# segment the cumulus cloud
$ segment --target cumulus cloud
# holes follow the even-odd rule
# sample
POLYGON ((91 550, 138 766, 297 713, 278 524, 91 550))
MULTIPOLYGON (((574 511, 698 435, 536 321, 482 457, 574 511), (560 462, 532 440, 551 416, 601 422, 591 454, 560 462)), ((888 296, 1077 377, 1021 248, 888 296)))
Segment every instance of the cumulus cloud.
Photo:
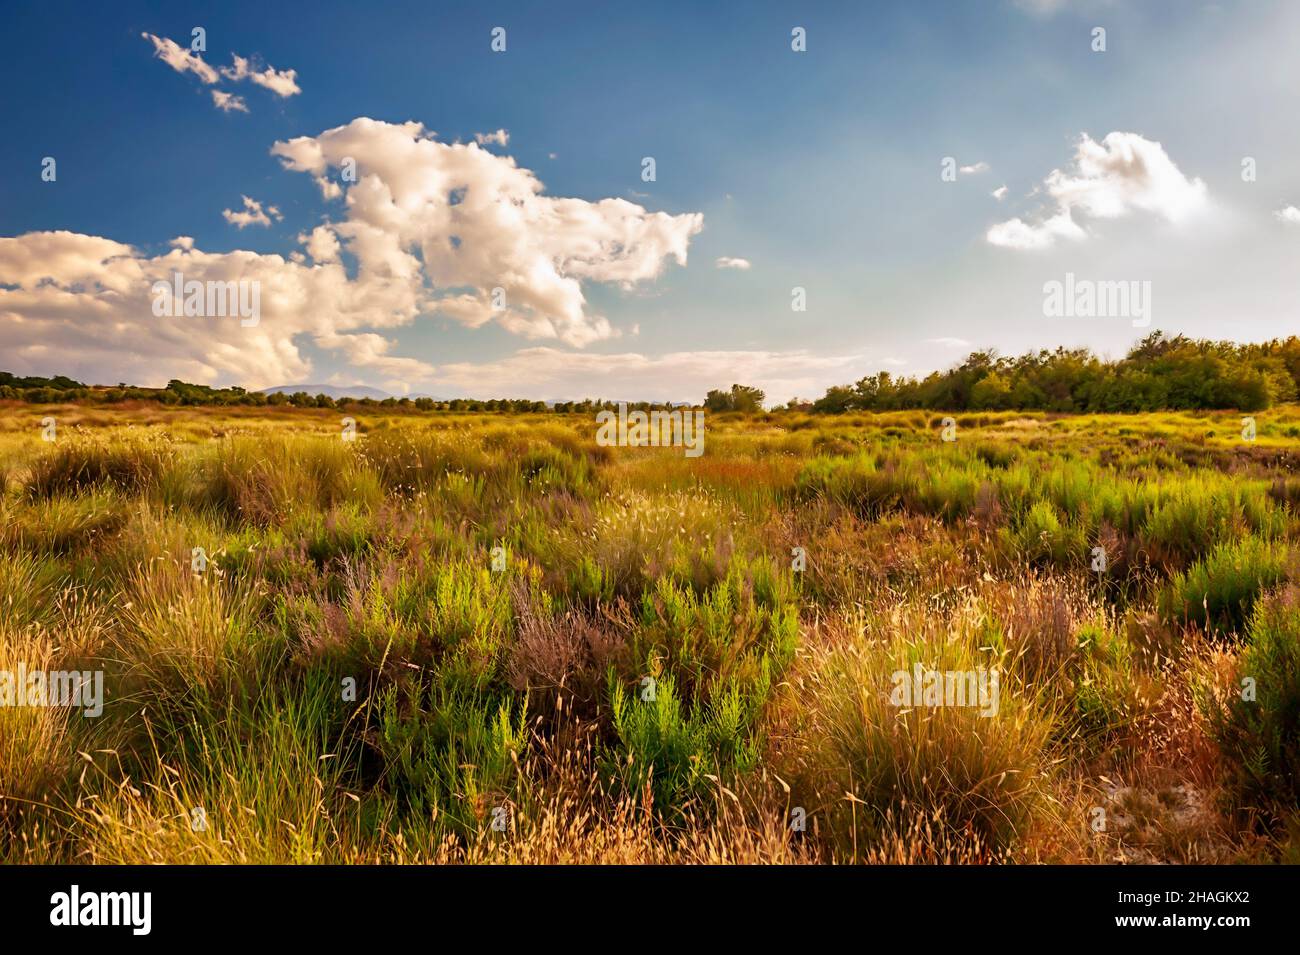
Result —
POLYGON ((315 262, 322 263, 334 262, 338 260, 340 251, 340 244, 336 235, 329 226, 318 226, 309 234, 299 234, 298 239, 306 248, 308 253, 315 262))
POLYGON ((480 145, 494 144, 503 147, 507 146, 509 141, 509 134, 507 130, 503 129, 499 129, 492 133, 475 133, 475 141, 480 145))
POLYGON ((1004 185, 990 192, 992 196, 999 201, 1005 198, 1008 192, 1008 186, 1004 185))
POLYGON ((320 190, 323 199, 328 200, 333 200, 341 198, 343 194, 343 190, 340 184, 332 180, 324 175, 314 177, 314 181, 320 190))
POLYGON ((1274 217, 1279 221, 1291 225, 1300 225, 1300 209, 1293 205, 1284 208, 1273 213, 1274 217))
POLYGON ((227 208, 221 213, 227 222, 235 225, 241 230, 250 225, 259 225, 269 227, 272 223, 272 219, 279 221, 283 218, 278 207, 273 205, 268 205, 264 208, 261 203, 245 195, 241 197, 245 208, 237 212, 227 208))
POLYGON ((212 90, 211 94, 215 105, 224 112, 238 111, 245 113, 249 112, 245 101, 242 97, 219 90, 212 90))
MULTIPOLYGON (((168 253, 154 256, 107 238, 58 230, 0 239, 0 349, 13 371, 55 370, 86 379, 163 384, 172 376, 201 383, 237 382, 254 388, 308 379, 312 365, 301 349, 308 344, 337 353, 359 371, 370 370, 391 380, 425 380, 435 369, 421 360, 394 354, 388 331, 434 313, 474 328, 492 321, 519 335, 579 346, 615 335, 607 319, 591 312, 582 289, 596 281, 629 288, 658 277, 671 259, 685 265, 690 240, 703 226, 702 215, 654 213, 624 199, 589 200, 546 196, 534 173, 473 143, 449 145, 432 140, 418 123, 392 124, 360 119, 319 135, 276 144, 273 150, 287 168, 321 178, 348 158, 356 159, 357 181, 342 184, 345 218, 321 224, 298 238, 306 253, 203 252, 188 236, 173 239, 168 253), (186 282, 257 282, 262 318, 254 327, 228 317, 158 317, 153 314, 152 288, 180 273, 186 282), (493 289, 505 293, 500 309, 495 307, 493 289)), ((268 225, 280 210, 244 196, 244 209, 222 213, 233 225, 268 225)), ((595 367, 567 352, 576 367, 595 367)))
POLYGON ((0 350, 12 364, 24 369, 55 368, 84 379, 164 384, 172 376, 201 383, 240 382, 256 388, 305 379, 312 369, 296 342, 303 335, 322 347, 338 348, 357 367, 400 368, 409 374, 425 374, 433 369, 424 363, 390 358, 370 330, 406 324, 418 314, 419 298, 408 282, 377 276, 365 282, 351 281, 341 263, 307 264, 241 250, 218 254, 202 252, 186 241, 162 256, 146 256, 128 245, 104 238, 60 231, 0 238, 0 350), (262 319, 255 327, 243 327, 237 317, 156 317, 153 313, 153 284, 173 281, 177 272, 188 282, 258 282, 262 319))
POLYGON ((984 173, 990 170, 988 162, 980 161, 973 164, 962 166, 958 169, 959 174, 964 175, 975 175, 984 173))
POLYGON ((1086 232, 1074 222, 1068 211, 1064 211, 1043 221, 1031 224, 1017 217, 991 226, 986 234, 987 241, 992 245, 1019 250, 1039 250, 1049 248, 1060 238, 1079 240, 1086 238, 1086 232))
POLYGON ((239 81, 247 79, 254 84, 269 90, 282 98, 287 98, 302 92, 296 81, 296 70, 277 71, 269 66, 260 71, 246 58, 232 53, 233 66, 221 68, 221 75, 232 81, 239 81))
POLYGON ((314 137, 303 137, 276 144, 272 151, 288 169, 305 172, 320 180, 349 158, 356 163, 357 181, 346 188, 347 220, 333 226, 348 252, 356 256, 361 271, 418 279, 422 269, 438 292, 429 304, 437 312, 474 328, 494 319, 507 330, 531 338, 559 340, 577 347, 615 334, 607 319, 588 311, 583 281, 615 283, 626 289, 659 276, 669 258, 685 266, 689 241, 704 226, 702 213, 668 215, 616 197, 594 201, 544 196, 541 181, 511 158, 495 155, 474 144, 438 143, 419 123, 393 124, 362 118, 314 137))
POLYGON ((726 269, 749 270, 752 264, 747 260, 743 258, 722 256, 715 260, 715 267, 719 269, 726 269))
POLYGON ((205 84, 210 85, 218 82, 219 76, 217 71, 203 60, 201 56, 181 46, 168 38, 162 38, 144 31, 141 36, 153 44, 156 56, 178 73, 193 72, 205 84))
POLYGON ((1159 144, 1135 133, 1111 132, 1099 143, 1083 133, 1076 147, 1072 171, 1053 170, 1044 183, 1044 189, 1056 204, 1055 210, 1030 222, 1016 218, 992 225, 986 234, 987 241, 994 245, 1023 250, 1047 249, 1061 238, 1084 240, 1089 233, 1073 219, 1076 214, 1099 219, 1119 218, 1137 211, 1157 215, 1172 223, 1182 222, 1206 204, 1206 185, 1202 180, 1185 177, 1159 144))

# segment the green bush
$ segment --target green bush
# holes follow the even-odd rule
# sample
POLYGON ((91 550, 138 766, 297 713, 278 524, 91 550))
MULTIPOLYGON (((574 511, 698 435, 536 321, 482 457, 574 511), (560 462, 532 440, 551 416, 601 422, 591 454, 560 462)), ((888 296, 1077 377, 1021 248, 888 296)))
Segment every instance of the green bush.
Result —
POLYGON ((1159 613, 1166 623, 1198 623, 1217 634, 1240 633, 1245 626, 1256 598, 1263 592, 1285 579, 1288 553, 1284 546, 1250 537, 1243 540, 1219 545, 1204 559, 1170 579, 1158 598, 1159 613))
POLYGON ((606 761, 607 768, 620 778, 626 790, 639 797, 650 790, 655 808, 667 818, 675 818, 716 784, 707 777, 729 781, 737 774, 751 771, 757 763, 761 749, 756 729, 757 718, 770 687, 765 668, 760 685, 743 690, 735 681, 714 690, 710 704, 689 709, 680 698, 673 677, 665 672, 637 685, 630 694, 611 671, 609 678, 609 695, 614 729, 621 747, 606 761))
POLYGON ((434 684, 426 693, 403 694, 392 685, 382 692, 378 702, 379 722, 377 744, 384 766, 385 781, 411 815, 426 820, 435 814, 452 832, 472 834, 491 822, 494 809, 505 808, 511 800, 518 777, 518 758, 523 753, 527 737, 525 724, 527 700, 497 700, 486 694, 434 684))
POLYGON ((1300 803, 1300 588, 1293 586, 1258 602, 1251 618, 1247 643, 1238 667, 1238 680, 1253 680, 1253 700, 1243 684, 1233 687, 1225 702, 1217 702, 1209 708, 1213 732, 1232 768, 1235 797, 1244 805, 1281 814, 1294 811, 1300 803))

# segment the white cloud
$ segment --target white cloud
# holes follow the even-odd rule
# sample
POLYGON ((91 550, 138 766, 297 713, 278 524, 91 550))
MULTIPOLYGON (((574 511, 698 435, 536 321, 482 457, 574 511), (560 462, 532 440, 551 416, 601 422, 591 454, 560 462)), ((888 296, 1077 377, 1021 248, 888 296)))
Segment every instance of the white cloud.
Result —
POLYGON ((739 382, 763 388, 770 402, 782 402, 796 395, 817 396, 830 386, 856 378, 863 355, 818 355, 805 351, 692 351, 651 356, 632 352, 605 354, 569 351, 548 347, 532 347, 495 361, 447 363, 438 367, 420 388, 451 397, 541 397, 559 399, 604 398, 616 400, 702 400, 707 391, 739 382))
POLYGON ((1274 217, 1279 221, 1291 225, 1300 225, 1300 209, 1293 205, 1284 208, 1273 213, 1274 217))
POLYGON ((0 350, 11 364, 24 369, 57 368, 84 380, 129 381, 162 386, 172 376, 200 383, 237 382, 256 388, 307 379, 312 365, 300 352, 296 340, 304 335, 320 346, 340 349, 355 366, 402 370, 413 376, 432 370, 422 362, 393 358, 363 330, 407 324, 418 312, 419 300, 407 281, 373 276, 366 282, 351 281, 341 264, 300 265, 277 255, 263 255, 241 250, 217 254, 179 247, 161 256, 147 257, 127 245, 102 238, 63 231, 32 233, 0 240, 0 282, 17 288, 0 288, 0 350), (262 320, 255 326, 243 327, 237 317, 158 318, 152 312, 154 282, 171 282, 178 271, 187 281, 258 282, 262 320))
POLYGON ((314 178, 314 182, 320 188, 323 199, 330 200, 341 198, 343 194, 343 190, 341 186, 326 176, 322 175, 314 178))
POLYGON ((752 264, 747 260, 743 258, 722 256, 716 259, 715 263, 715 267, 719 269, 726 269, 749 270, 752 264))
POLYGON ((217 83, 219 78, 217 70, 206 63, 201 56, 182 47, 170 39, 159 37, 144 31, 141 36, 153 44, 156 56, 179 73, 192 72, 205 84, 211 85, 217 83))
POLYGON ((340 248, 340 244, 336 235, 329 226, 316 226, 310 234, 299 234, 298 241, 306 247, 308 253, 315 262, 320 263, 338 262, 340 248))
POLYGON ((1188 179, 1171 160, 1161 145, 1135 133, 1111 132, 1099 144, 1084 133, 1076 146, 1073 171, 1052 170, 1043 185, 1056 204, 1055 212, 1030 223, 1017 217, 990 227, 985 237, 991 244, 1021 250, 1043 249, 1052 246, 1058 238, 1085 239, 1089 233, 1073 219, 1075 214, 1101 219, 1116 218, 1138 211, 1155 214, 1174 224, 1183 221, 1206 205, 1206 185, 1201 179, 1188 179))
POLYGON ((980 161, 976 163, 959 167, 958 172, 962 175, 975 175, 984 173, 990 170, 988 162, 980 161))
POLYGON ((211 94, 215 105, 224 112, 236 111, 245 113, 249 112, 245 101, 242 97, 224 92, 220 90, 212 90, 211 94))
POLYGON ((235 225, 241 230, 250 225, 259 225, 269 227, 272 223, 272 219, 279 221, 283 218, 277 206, 268 205, 264 208, 261 202, 246 196, 242 196, 244 210, 236 212, 229 209, 223 210, 222 215, 228 223, 235 225))
POLYGON ((987 241, 992 245, 1019 250, 1040 250, 1052 246, 1058 238, 1081 240, 1086 238, 1086 232, 1074 222, 1067 210, 1036 224, 1030 224, 1019 218, 1015 218, 991 226, 986 234, 987 241))
POLYGON ((507 146, 509 141, 509 134, 507 130, 503 129, 499 129, 492 133, 475 133, 475 141, 480 145, 494 144, 503 147, 507 146))
POLYGON ((615 334, 606 318, 588 312, 583 281, 617 283, 625 289, 658 277, 670 257, 685 266, 689 241, 704 226, 702 213, 668 215, 615 197, 597 201, 543 196, 541 181, 511 158, 492 154, 475 144, 447 144, 434 140, 419 123, 393 124, 362 118, 322 134, 279 143, 272 150, 288 168, 321 178, 348 157, 356 161, 358 180, 346 189, 347 220, 333 226, 348 251, 357 257, 361 271, 420 280, 421 267, 434 288, 445 290, 428 304, 437 312, 474 328, 494 319, 510 332, 531 338, 556 339, 577 347, 615 334), (494 288, 503 289, 505 308, 494 308, 494 288))
POLYGON ((968 348, 973 347, 973 343, 965 339, 957 337, 939 337, 924 340, 928 344, 935 344, 951 348, 968 348))
MULTIPOLYGON (((284 98, 300 93, 295 70, 278 71, 269 66, 259 70, 250 59, 232 53, 232 66, 217 69, 205 62, 201 56, 168 39, 145 32, 140 35, 152 42, 157 56, 179 73, 192 72, 206 85, 216 84, 223 77, 233 82, 238 82, 246 79, 284 98)), ((215 89, 212 93, 214 105, 225 112, 237 111, 248 112, 244 98, 215 89)))
POLYGON ((992 196, 999 201, 1004 199, 1008 192, 1008 187, 1004 185, 990 192, 992 196))
MULTIPOLYGON (((346 185, 345 220, 325 223, 298 237, 308 254, 205 253, 188 237, 176 237, 165 255, 152 256, 107 238, 64 231, 30 233, 0 240, 0 349, 11 371, 30 373, 53 369, 87 380, 163 384, 172 377, 208 384, 237 382, 252 388, 308 380, 313 366, 301 349, 309 345, 334 351, 358 371, 373 371, 390 380, 424 381, 435 369, 424 361, 395 354, 391 331, 432 312, 473 327, 495 320, 509 332, 578 346, 615 335, 605 317, 591 313, 582 290, 587 282, 615 283, 626 288, 657 278, 671 258, 684 265, 690 240, 702 227, 702 215, 655 213, 622 199, 588 200, 545 196, 533 172, 475 145, 432 142, 417 123, 395 125, 361 118, 344 127, 275 145, 286 167, 321 177, 348 156, 356 159, 359 179, 346 185), (154 282, 171 282, 176 272, 191 282, 258 282, 262 320, 249 328, 230 317, 156 317, 151 306, 154 282), (491 291, 504 288, 507 307, 494 312, 491 291)), ((280 210, 245 196, 243 210, 223 213, 231 223, 268 225, 280 210)), ((553 368, 595 369, 600 361, 559 352, 553 368)))
POLYGON ((253 66, 248 58, 232 54, 233 66, 221 68, 221 75, 232 81, 250 80, 254 84, 269 90, 282 98, 287 98, 302 92, 296 81, 296 70, 277 71, 269 66, 260 71, 253 66))

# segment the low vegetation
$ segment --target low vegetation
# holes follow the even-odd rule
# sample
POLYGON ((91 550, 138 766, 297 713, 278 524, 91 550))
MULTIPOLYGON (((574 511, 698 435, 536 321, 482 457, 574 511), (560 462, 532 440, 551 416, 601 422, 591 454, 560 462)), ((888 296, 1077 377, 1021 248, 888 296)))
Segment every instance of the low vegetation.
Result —
POLYGON ((593 416, 549 411, 414 415, 380 407, 355 416, 355 441, 331 407, 163 407, 153 402, 0 405, 0 670, 102 670, 107 699, 98 718, 71 708, 0 706, 0 859, 10 862, 1204 862, 1297 860, 1300 829, 1300 408, 1284 404, 1256 414, 1249 438, 1237 411, 1070 415, 1034 411, 761 412, 746 389, 720 393, 701 457, 672 448, 598 448, 593 416), (996 713, 973 706, 897 705, 896 675, 915 669, 1000 674, 996 713), (57 421, 56 441, 41 440, 45 417, 57 421))

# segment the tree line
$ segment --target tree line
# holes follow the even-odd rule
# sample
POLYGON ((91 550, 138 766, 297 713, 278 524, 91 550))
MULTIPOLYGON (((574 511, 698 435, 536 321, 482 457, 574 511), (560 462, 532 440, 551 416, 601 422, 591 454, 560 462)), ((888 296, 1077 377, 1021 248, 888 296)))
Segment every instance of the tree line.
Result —
POLYGON ((916 409, 939 410, 1035 410, 1074 413, 1140 412, 1167 410, 1224 409, 1255 411, 1296 399, 1300 391, 1300 337, 1255 344, 1190 339, 1181 335, 1169 337, 1158 331, 1147 336, 1119 360, 1106 361, 1085 348, 1041 350, 1016 357, 1000 357, 990 350, 972 352, 959 366, 922 377, 894 377, 888 372, 867 376, 852 385, 834 386, 813 403, 791 403, 815 412, 830 413, 916 409))
MULTIPOLYGON (((598 410, 617 410, 618 403, 606 400, 588 399, 552 403, 528 399, 459 399, 342 397, 304 392, 267 394, 238 387, 215 388, 172 379, 164 389, 121 384, 114 386, 93 386, 65 377, 18 376, 0 370, 0 400, 15 400, 38 404, 73 402, 116 404, 129 401, 148 401, 177 406, 209 406, 347 408, 420 411, 540 413, 545 412, 595 414, 598 410)), ((647 411, 664 407, 665 403, 645 402, 626 402, 628 408, 647 411)))
MULTIPOLYGON (((991 350, 974 351, 958 366, 919 377, 896 377, 885 371, 864 377, 852 385, 833 386, 817 401, 791 400, 784 409, 829 413, 920 409, 962 411, 1033 410, 1072 413, 1144 412, 1165 410, 1226 409, 1256 411, 1300 397, 1300 336, 1248 345, 1167 335, 1157 331, 1140 341, 1120 360, 1104 360, 1086 348, 1041 350, 1016 357, 1001 357, 991 350)), ((617 402, 600 399, 548 403, 529 399, 335 398, 324 394, 251 392, 237 386, 218 388, 172 380, 164 389, 133 386, 90 386, 64 376, 26 378, 0 371, 0 398, 35 403, 153 401, 168 405, 346 408, 424 411, 592 414, 617 407, 617 402)), ((729 390, 710 390, 702 405, 710 412, 762 412, 765 393, 759 389, 734 383, 729 390)), ((629 408, 647 411, 669 405, 652 402, 626 402, 629 408)))

